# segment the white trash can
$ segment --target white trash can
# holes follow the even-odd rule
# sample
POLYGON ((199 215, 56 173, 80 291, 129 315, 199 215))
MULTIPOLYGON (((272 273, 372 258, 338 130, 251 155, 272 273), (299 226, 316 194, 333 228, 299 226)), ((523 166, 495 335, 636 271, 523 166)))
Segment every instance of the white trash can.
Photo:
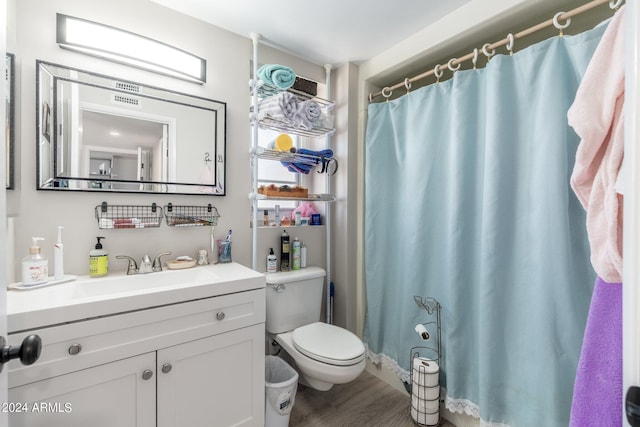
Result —
POLYGON ((266 395, 265 404, 265 427, 287 427, 289 423, 290 414, 294 404, 298 380, 298 373, 288 364, 283 360, 277 356, 267 355, 265 359, 265 391, 266 395))

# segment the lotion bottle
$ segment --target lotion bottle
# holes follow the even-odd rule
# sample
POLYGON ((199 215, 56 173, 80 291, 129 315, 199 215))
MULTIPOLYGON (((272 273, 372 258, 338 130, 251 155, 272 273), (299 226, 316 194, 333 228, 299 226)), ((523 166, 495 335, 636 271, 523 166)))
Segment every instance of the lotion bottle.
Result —
POLYGON ((37 285, 47 283, 48 279, 48 261, 46 257, 41 254, 41 248, 38 244, 38 241, 45 240, 40 237, 32 237, 33 242, 32 245, 29 249, 29 255, 23 258, 22 263, 22 284, 25 286, 37 285))
POLYGON ((300 267, 302 268, 306 268, 307 266, 307 248, 303 241, 302 243, 301 241, 300 256, 300 267))
POLYGON ((64 279, 64 268, 63 253, 62 232, 63 226, 58 226, 58 231, 57 242, 54 246, 54 276, 56 281, 64 279))
POLYGON ((89 256, 89 273, 90 277, 101 277, 107 275, 108 271, 108 252, 104 250, 102 245, 100 241, 106 237, 97 237, 97 244, 95 245, 95 249, 90 251, 89 256))
POLYGON ((277 270, 277 259, 275 254, 273 248, 270 248, 270 251, 268 256, 267 257, 267 273, 275 273, 277 270))

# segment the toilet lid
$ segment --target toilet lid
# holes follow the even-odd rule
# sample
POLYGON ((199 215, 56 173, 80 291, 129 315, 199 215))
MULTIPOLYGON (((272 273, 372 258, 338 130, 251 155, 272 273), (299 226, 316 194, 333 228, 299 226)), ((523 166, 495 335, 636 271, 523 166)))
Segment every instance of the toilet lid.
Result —
POLYGON ((318 361, 330 364, 343 366, 352 365, 357 363, 364 359, 365 348, 362 342, 356 335, 345 329, 332 325, 320 322, 310 324, 300 327, 294 330, 292 334, 292 340, 295 347, 298 351, 307 356, 318 361))

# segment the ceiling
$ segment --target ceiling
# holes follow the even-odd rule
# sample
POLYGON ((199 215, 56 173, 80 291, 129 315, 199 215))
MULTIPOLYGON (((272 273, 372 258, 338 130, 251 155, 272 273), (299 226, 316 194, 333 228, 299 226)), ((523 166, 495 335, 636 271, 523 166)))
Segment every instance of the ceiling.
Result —
POLYGON ((314 63, 338 65, 347 62, 357 63, 370 59, 470 1, 464 0, 431 1, 419 0, 326 0, 315 2, 302 2, 298 0, 274 0, 266 1, 244 0, 150 0, 157 3, 248 38, 251 33, 261 33, 265 42, 314 63))

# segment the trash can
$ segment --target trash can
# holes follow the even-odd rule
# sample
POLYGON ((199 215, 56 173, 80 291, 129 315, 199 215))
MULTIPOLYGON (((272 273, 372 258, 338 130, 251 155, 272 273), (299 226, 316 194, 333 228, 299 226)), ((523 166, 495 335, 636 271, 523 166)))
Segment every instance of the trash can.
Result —
POLYGON ((298 380, 298 373, 288 364, 282 359, 276 356, 267 355, 265 359, 265 382, 266 386, 265 413, 265 427, 287 427, 289 423, 290 414, 294 404, 298 380))

